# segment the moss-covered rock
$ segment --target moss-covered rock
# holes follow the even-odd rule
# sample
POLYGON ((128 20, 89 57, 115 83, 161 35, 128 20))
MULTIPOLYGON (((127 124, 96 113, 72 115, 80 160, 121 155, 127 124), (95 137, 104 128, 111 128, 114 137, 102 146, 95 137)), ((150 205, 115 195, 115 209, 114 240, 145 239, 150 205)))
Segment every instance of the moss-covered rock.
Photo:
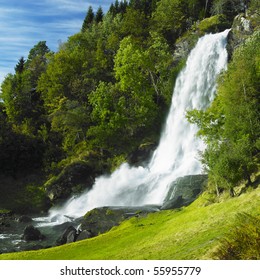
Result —
POLYGON ((48 196, 50 200, 54 203, 60 200, 69 198, 72 194, 78 194, 85 190, 90 189, 92 186, 96 177, 104 173, 105 169, 104 164, 103 166, 99 156, 94 154, 90 154, 83 159, 75 160, 71 163, 66 163, 65 165, 56 176, 52 176, 45 184, 45 188, 48 196))
POLYGON ((163 210, 179 208, 186 206, 193 202, 203 190, 206 185, 206 184, 208 177, 207 175, 186 175, 188 176, 181 177, 176 179, 171 185, 161 208, 163 210))
POLYGON ((119 225, 123 221, 131 217, 136 216, 144 216, 148 213, 159 211, 159 207, 155 205, 149 205, 151 206, 128 207, 104 207, 96 208, 86 213, 80 227, 81 232, 86 231, 92 234, 92 236, 96 236, 103 233, 109 231, 113 227, 119 225))
POLYGON ((199 34, 201 36, 207 33, 216 33, 221 32, 229 28, 230 28, 230 23, 227 18, 223 15, 219 14, 221 15, 216 15, 209 18, 206 18, 200 22, 199 23, 197 26, 197 31, 199 34))
POLYGON ((229 31, 227 48, 229 59, 231 58, 233 53, 235 49, 245 42, 245 40, 249 38, 257 28, 254 25, 254 20, 258 17, 260 16, 255 13, 247 15, 241 14, 235 17, 232 26, 230 33, 229 31))
POLYGON ((224 15, 214 15, 216 16, 209 17, 195 23, 190 30, 189 30, 181 37, 176 41, 174 53, 173 58, 173 65, 175 66, 186 60, 191 50, 193 49, 197 42, 199 38, 208 33, 216 33, 221 32, 231 27, 231 25, 224 15))

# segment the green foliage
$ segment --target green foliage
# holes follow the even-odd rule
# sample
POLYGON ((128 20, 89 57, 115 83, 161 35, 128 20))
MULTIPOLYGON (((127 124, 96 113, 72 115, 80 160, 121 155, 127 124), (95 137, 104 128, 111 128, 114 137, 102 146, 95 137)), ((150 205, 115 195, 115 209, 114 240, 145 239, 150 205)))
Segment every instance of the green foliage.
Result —
POLYGON ((36 135, 37 131, 44 121, 44 113, 43 103, 40 92, 35 89, 40 75, 46 70, 47 62, 47 54, 49 53, 49 49, 46 45, 46 41, 41 41, 30 50, 27 61, 21 58, 15 68, 16 72, 13 76, 9 73, 2 84, 2 92, 1 97, 4 102, 8 120, 16 126, 18 126, 18 130, 22 133, 36 135))
POLYGON ((245 11, 246 4, 250 1, 246 0, 242 0, 244 1, 238 0, 214 0, 213 3, 211 10, 211 12, 213 15, 220 14, 224 14, 231 22, 233 18, 233 17, 238 14, 245 11))
POLYGON ((205 1, 193 0, 194 1, 188 0, 161 0, 157 5, 156 11, 153 14, 153 22, 152 29, 155 30, 164 36, 171 45, 185 32, 191 27, 193 23, 200 19, 202 13, 205 16, 207 8, 207 3, 205 6, 205 1))
MULTIPOLYGON (((15 67, 15 73, 7 75, 1 87, 0 128, 0 161, 1 171, 15 176, 19 173, 25 173, 34 168, 41 168, 54 174, 56 169, 86 155, 92 151, 97 152, 100 161, 105 160, 110 169, 124 161, 128 154, 148 140, 156 143, 160 134, 162 124, 169 107, 174 82, 185 60, 173 61, 173 52, 176 42, 188 44, 190 48, 201 34, 217 31, 226 27, 226 18, 218 12, 222 12, 227 16, 240 10, 237 0, 232 4, 227 0, 206 1, 202 0, 162 0, 120 1, 116 0, 111 6, 108 13, 104 15, 100 6, 96 13, 89 7, 80 32, 70 37, 67 42, 62 44, 56 53, 51 53, 45 41, 41 41, 32 48, 26 61, 22 56, 15 67), (198 23, 198 20, 208 16, 212 6, 217 14, 198 23)), ((221 187, 230 188, 236 183, 246 178, 250 181, 250 175, 255 169, 260 144, 257 119, 259 98, 257 94, 259 90, 259 57, 255 55, 256 50, 245 46, 245 50, 238 54, 230 66, 230 71, 220 79, 219 96, 207 112, 189 112, 189 119, 200 126, 200 134, 208 145, 203 160, 211 175, 221 187)), ((257 6, 256 2, 250 1, 250 13, 257 6)), ((254 40, 255 47, 260 43, 254 40)))
POLYGON ((60 100, 59 107, 50 114, 52 121, 52 130, 56 132, 60 132, 64 137, 63 144, 63 150, 67 152, 72 151, 76 144, 80 142, 85 140, 85 136, 89 121, 88 119, 87 110, 76 101, 71 101, 65 98, 60 100))
POLYGON ((244 213, 239 213, 241 214, 237 214, 236 221, 236 226, 231 229, 227 236, 220 241, 221 244, 214 253, 213 256, 214 259, 227 260, 260 260, 260 218, 244 213))
POLYGON ((163 84, 166 75, 165 70, 165 65, 163 59, 167 58, 171 59, 168 51, 167 44, 154 35, 149 49, 145 49, 132 37, 126 37, 121 41, 120 46, 115 57, 115 77, 118 81, 114 84, 110 83, 100 83, 96 90, 89 95, 89 100, 92 106, 92 118, 94 125, 89 128, 87 135, 91 137, 91 141, 95 146, 104 148, 117 153, 122 152, 128 147, 129 150, 136 145, 146 134, 154 128, 158 131, 158 125, 156 120, 160 119, 158 109, 161 104, 160 102, 165 98, 163 90, 163 84))
POLYGON ((188 113, 188 119, 192 122, 198 125, 200 129, 199 134, 207 144, 207 148, 202 158, 211 178, 219 188, 228 188, 232 191, 234 186, 244 180, 251 184, 251 174, 257 170, 259 158, 259 151, 258 140, 260 135, 259 102, 259 91, 260 87, 259 80, 259 61, 260 53, 258 48, 260 41, 259 32, 256 32, 249 40, 234 53, 233 60, 229 65, 228 71, 222 75, 219 81, 218 96, 209 109, 205 112, 192 111, 188 113))
POLYGON ((221 15, 216 15, 205 19, 200 22, 197 27, 200 33, 202 34, 214 32, 219 32, 224 30, 230 27, 230 25, 229 23, 224 15, 220 14, 221 15))
POLYGON ((31 87, 34 88, 37 86, 37 82, 42 73, 45 72, 47 64, 47 54, 50 53, 50 50, 46 44, 46 41, 41 41, 38 43, 30 50, 27 61, 26 60, 25 66, 28 71, 31 87))

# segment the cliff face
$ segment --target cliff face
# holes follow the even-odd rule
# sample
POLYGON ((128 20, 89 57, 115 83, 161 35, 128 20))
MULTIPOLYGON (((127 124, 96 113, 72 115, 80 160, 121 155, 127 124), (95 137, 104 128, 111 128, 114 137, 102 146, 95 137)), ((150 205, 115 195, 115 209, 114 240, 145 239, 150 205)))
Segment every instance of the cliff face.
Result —
POLYGON ((260 20, 259 12, 258 14, 257 11, 252 11, 248 10, 244 13, 236 16, 231 25, 227 18, 223 15, 218 15, 207 18, 195 24, 192 29, 183 36, 177 40, 173 56, 173 65, 176 66, 180 62, 186 59, 191 50, 194 46, 200 37, 207 33, 214 33, 221 32, 229 28, 231 29, 228 37, 227 52, 228 50, 229 59, 231 59, 233 53, 236 48, 241 44, 259 28, 260 20))
POLYGON ((240 14, 236 16, 233 22, 230 33, 229 32, 227 50, 229 55, 229 59, 231 58, 233 53, 236 48, 240 45, 259 28, 258 21, 259 23, 259 16, 257 12, 251 12, 249 11, 244 14, 240 14))

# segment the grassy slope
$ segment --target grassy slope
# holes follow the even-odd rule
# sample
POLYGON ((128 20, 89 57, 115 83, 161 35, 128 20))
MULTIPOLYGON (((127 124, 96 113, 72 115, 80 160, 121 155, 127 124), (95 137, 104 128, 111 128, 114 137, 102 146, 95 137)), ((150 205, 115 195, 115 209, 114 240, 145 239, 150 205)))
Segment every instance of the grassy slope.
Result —
POLYGON ((219 242, 219 238, 222 238, 234 225, 236 213, 245 212, 260 217, 260 188, 235 198, 208 205, 207 198, 205 194, 191 205, 178 211, 174 210, 163 211, 158 213, 151 214, 144 218, 133 218, 112 229, 111 231, 95 238, 44 250, 25 252, 6 254, 0 255, 0 259, 97 259, 210 259, 210 255, 219 242))

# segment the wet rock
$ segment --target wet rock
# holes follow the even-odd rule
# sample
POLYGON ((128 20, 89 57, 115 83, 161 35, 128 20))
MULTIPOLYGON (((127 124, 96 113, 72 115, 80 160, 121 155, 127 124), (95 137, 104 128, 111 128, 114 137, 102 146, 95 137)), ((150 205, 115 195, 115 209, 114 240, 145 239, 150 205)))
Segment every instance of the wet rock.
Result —
POLYGON ((134 151, 128 156, 127 160, 130 165, 141 166, 145 164, 151 157, 157 145, 154 143, 147 143, 140 145, 140 147, 134 151))
POLYGON ((93 233, 91 231, 87 230, 82 230, 84 231, 81 231, 76 239, 76 241, 78 241, 91 238, 93 237, 93 233))
POLYGON ((80 193, 84 190, 91 188, 94 182, 94 178, 103 173, 103 166, 98 166, 98 161, 95 157, 94 159, 90 157, 87 161, 83 161, 75 162, 67 166, 62 170, 58 176, 48 182, 45 186, 48 196, 52 203, 67 199, 72 195, 80 193))
POLYGON ((178 208, 189 205, 189 204, 193 202, 203 190, 206 184, 208 177, 207 175, 190 175, 182 177, 176 179, 171 185, 165 199, 161 208, 161 210, 173 209, 178 208))
POLYGON ((25 227, 24 232, 22 236, 22 239, 26 241, 32 241, 41 240, 45 239, 45 237, 38 229, 31 225, 27 226, 26 225, 26 229, 25 227))
POLYGON ((82 231, 87 231, 91 232, 94 237, 100 234, 104 233, 108 231, 115 226, 117 226, 123 221, 134 216, 144 216, 151 212, 155 212, 159 211, 159 206, 155 205, 146 205, 148 206, 136 207, 106 207, 96 208, 90 211, 85 215, 80 227, 82 231))
POLYGON ((229 31, 227 46, 227 50, 229 58, 230 60, 235 49, 245 42, 245 40, 249 38, 249 36, 253 34, 254 30, 252 22, 254 19, 254 15, 248 15, 240 14, 235 17, 232 26, 230 33, 229 31))
POLYGON ((22 215, 24 216, 21 216, 16 220, 20 223, 27 223, 32 222, 32 218, 31 218, 28 216, 22 215))
POLYGON ((69 226, 63 233, 62 235, 56 242, 57 245, 61 245, 74 242, 76 239, 77 235, 77 231, 73 226, 69 226))

